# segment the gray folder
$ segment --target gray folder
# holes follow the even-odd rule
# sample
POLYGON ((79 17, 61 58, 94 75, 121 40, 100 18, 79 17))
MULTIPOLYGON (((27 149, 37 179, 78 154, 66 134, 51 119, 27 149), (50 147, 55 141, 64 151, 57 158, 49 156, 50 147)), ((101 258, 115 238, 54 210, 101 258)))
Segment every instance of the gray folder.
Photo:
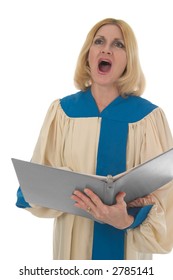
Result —
POLYGON ((88 175, 42 165, 13 158, 12 160, 20 186, 22 190, 25 200, 29 203, 49 208, 55 209, 60 211, 77 215, 89 218, 93 218, 90 214, 74 206, 74 201, 70 198, 75 189, 83 191, 85 187, 92 189, 101 199, 105 204, 110 205, 115 204, 115 197, 118 192, 122 191, 126 193, 125 200, 127 202, 131 201, 139 197, 142 197, 147 195, 166 184, 173 179, 173 149, 170 150, 128 171, 117 176, 112 177, 111 175, 104 177, 88 175))

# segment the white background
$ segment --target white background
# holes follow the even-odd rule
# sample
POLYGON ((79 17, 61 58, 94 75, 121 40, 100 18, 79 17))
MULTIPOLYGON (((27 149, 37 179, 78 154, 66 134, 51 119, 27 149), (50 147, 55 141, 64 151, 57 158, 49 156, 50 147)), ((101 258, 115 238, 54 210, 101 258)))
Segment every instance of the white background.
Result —
MULTIPOLYGON (((1 159, 0 163, 1 185, 1 211, 0 254, 4 260, 4 268, 8 262, 16 264, 16 268, 21 265, 34 261, 44 262, 52 260, 52 234, 53 220, 36 218, 29 213, 15 207, 18 184, 10 158, 14 157, 26 160, 30 160, 44 117, 51 102, 56 99, 75 92, 76 90, 73 84, 73 78, 77 57, 87 34, 91 27, 98 21, 107 17, 119 18, 128 22, 134 30, 138 41, 141 64, 147 80, 146 92, 143 96, 164 109, 172 131, 173 127, 172 94, 172 75, 173 53, 172 29, 173 23, 171 0, 144 1, 134 0, 90 0, 86 1, 68 0, 59 1, 47 0, 16 0, 12 1, 2 0, 0 4, 0 96, 1 100, 0 117, 1 123, 0 150, 1 159)), ((173 259, 173 253, 166 255, 158 255, 153 257, 161 264, 171 264, 173 259)))

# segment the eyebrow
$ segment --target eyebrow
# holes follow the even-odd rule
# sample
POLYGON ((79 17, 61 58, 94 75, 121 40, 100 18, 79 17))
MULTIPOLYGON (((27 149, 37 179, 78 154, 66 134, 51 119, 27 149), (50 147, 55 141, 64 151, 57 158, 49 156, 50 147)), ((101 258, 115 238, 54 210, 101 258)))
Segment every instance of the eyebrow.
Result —
MULTIPOLYGON (((105 36, 97 34, 97 36, 96 34, 94 38, 98 37, 101 38, 105 39, 105 36)), ((112 40, 119 40, 123 42, 124 42, 124 39, 122 38, 115 38, 112 40)))

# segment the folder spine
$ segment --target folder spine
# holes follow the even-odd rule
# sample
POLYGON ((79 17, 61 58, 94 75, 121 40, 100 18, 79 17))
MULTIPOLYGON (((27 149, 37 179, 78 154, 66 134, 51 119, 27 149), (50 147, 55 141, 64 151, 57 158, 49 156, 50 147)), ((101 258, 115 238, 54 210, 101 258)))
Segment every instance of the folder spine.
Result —
POLYGON ((112 205, 113 204, 115 199, 113 195, 114 193, 113 181, 111 182, 110 180, 109 182, 105 182, 104 185, 104 204, 108 205, 112 205))

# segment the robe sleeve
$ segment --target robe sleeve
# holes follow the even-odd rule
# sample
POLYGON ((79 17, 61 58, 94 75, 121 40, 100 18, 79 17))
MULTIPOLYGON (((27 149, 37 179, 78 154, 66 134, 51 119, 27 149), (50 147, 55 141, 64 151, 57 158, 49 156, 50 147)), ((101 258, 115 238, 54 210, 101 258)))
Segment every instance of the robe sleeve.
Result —
MULTIPOLYGON (((134 228, 127 231, 127 246, 138 252, 147 253, 168 253, 173 247, 173 181, 170 182, 153 193, 156 203, 151 209, 146 218, 141 224, 134 228)), ((129 134, 127 152, 127 168, 130 168, 146 161, 173 147, 173 140, 164 112, 159 108, 157 108, 145 118, 139 122, 129 125, 129 134)))
MULTIPOLYGON (((62 127, 63 123, 62 110, 60 107, 59 100, 55 100, 51 105, 47 113, 42 127, 40 133, 32 158, 32 162, 51 166, 56 167, 62 167, 60 148, 61 147, 62 127)), ((62 212, 35 205, 29 204, 25 201, 22 193, 19 187, 17 194, 18 197, 16 205, 21 208, 24 208, 29 211, 33 214, 39 217, 50 218, 60 217, 63 213, 62 212)))

